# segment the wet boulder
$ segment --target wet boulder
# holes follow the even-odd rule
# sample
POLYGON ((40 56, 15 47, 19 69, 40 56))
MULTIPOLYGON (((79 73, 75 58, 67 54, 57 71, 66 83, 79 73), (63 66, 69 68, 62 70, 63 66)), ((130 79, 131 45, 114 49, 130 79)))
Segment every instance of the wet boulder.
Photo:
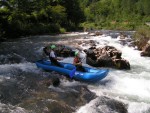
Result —
POLYGON ((55 49, 57 56, 66 57, 74 56, 74 52, 73 49, 67 46, 61 45, 57 45, 57 48, 55 49))
POLYGON ((85 54, 86 52, 87 57, 92 58, 90 59, 96 60, 97 58, 93 50, 94 49, 87 49, 89 50, 84 50, 85 54))
MULTIPOLYGON (((54 44, 56 45, 55 52, 57 56, 62 57, 73 57, 74 56, 75 48, 71 48, 71 47, 59 44, 54 44)), ((53 44, 51 44, 47 47, 49 47, 53 44)))
POLYGON ((76 111, 77 107, 83 106, 84 105, 92 100, 96 98, 96 95, 88 90, 86 86, 82 85, 77 85, 79 86, 73 86, 69 87, 65 86, 66 87, 60 86, 59 88, 51 87, 48 89, 44 91, 37 91, 33 93, 33 98, 29 98, 24 101, 24 102, 20 104, 20 106, 25 108, 26 110, 31 111, 31 110, 36 113, 61 113, 59 112, 67 113, 71 113, 76 111), (36 109, 39 108, 41 109, 36 109))
POLYGON ((103 33, 99 31, 94 31, 96 32, 88 32, 88 35, 93 36, 98 36, 103 35, 103 33))
POLYGON ((54 85, 52 86, 57 87, 60 85, 60 79, 58 77, 54 77, 48 80, 45 80, 43 81, 46 86, 54 85))
POLYGON ((120 69, 130 69, 130 65, 129 62, 121 57, 122 56, 122 52, 116 49, 115 47, 111 46, 104 46, 106 47, 100 48, 92 47, 87 50, 84 50, 84 51, 87 55, 86 61, 87 63, 88 64, 95 67, 108 67, 120 69))
POLYGON ((145 46, 144 45, 143 49, 141 53, 141 56, 146 56, 150 57, 150 39, 145 46))
POLYGON ((113 66, 113 62, 111 58, 108 54, 103 54, 105 55, 101 55, 97 60, 98 63, 100 67, 112 67, 113 66))
MULTIPOLYGON (((87 105, 86 104, 86 108, 94 113, 128 113, 127 108, 128 106, 120 101, 113 99, 107 98, 109 97, 102 96, 100 97, 99 97, 93 100, 87 105)), ((87 109, 84 110, 87 111, 87 109)))
POLYGON ((122 58, 123 59, 115 59, 113 60, 114 64, 117 69, 123 69, 130 70, 130 65, 128 61, 122 58))
POLYGON ((22 108, 8 104, 9 105, 5 104, 0 104, 0 113, 28 113, 30 112, 22 108))
POLYGON ((20 63, 25 61, 25 58, 15 53, 10 53, 12 54, 2 55, 0 57, 0 64, 5 64, 8 63, 6 64, 20 63))
MULTIPOLYGON (((1 104, 1 108, 4 112, 1 113, 7 113, 8 110, 8 112, 13 110, 17 112, 22 111, 26 111, 34 113, 61 113, 59 112, 70 113, 74 112, 77 108, 86 104, 97 97, 94 93, 89 90, 86 85, 79 84, 73 85, 67 85, 59 84, 61 80, 62 82, 67 81, 66 77, 63 75, 59 74, 55 72, 50 72, 52 73, 46 72, 33 73, 23 72, 20 71, 16 73, 13 74, 17 74, 11 78, 7 80, 7 79, 0 82, 0 102, 6 104, 6 107, 2 105, 1 104), (17 110, 17 108, 8 106, 7 107, 8 104, 17 106, 22 108, 22 110, 17 110)), ((27 112, 22 112, 25 113, 27 112)))

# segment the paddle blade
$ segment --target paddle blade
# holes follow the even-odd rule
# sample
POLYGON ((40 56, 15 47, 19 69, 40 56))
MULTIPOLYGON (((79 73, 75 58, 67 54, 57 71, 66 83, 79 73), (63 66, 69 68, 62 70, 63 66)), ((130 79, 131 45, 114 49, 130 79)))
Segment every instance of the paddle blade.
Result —
POLYGON ((76 70, 76 69, 75 67, 70 73, 69 75, 71 79, 75 74, 76 70))

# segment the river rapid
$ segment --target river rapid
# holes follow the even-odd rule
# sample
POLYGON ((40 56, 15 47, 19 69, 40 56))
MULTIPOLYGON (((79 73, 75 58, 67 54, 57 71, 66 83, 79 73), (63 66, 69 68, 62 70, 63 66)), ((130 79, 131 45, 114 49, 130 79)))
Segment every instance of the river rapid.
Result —
MULTIPOLYGON (((41 91, 45 92, 44 94, 46 95, 46 89, 55 90, 62 93, 64 91, 70 91, 69 87, 75 87, 78 85, 83 85, 87 87, 91 92, 95 93, 97 97, 88 101, 84 104, 78 104, 78 108, 74 107, 76 113, 119 113, 121 112, 114 111, 104 103, 99 105, 100 97, 104 97, 116 100, 122 103, 126 106, 128 113, 150 113, 150 62, 150 58, 146 57, 141 57, 140 52, 134 47, 129 47, 128 44, 124 44, 118 39, 119 33, 118 31, 103 31, 103 35, 99 36, 90 36, 85 33, 71 33, 66 35, 48 36, 41 36, 27 37, 15 40, 11 40, 4 42, 0 42, 0 111, 3 113, 40 113, 40 109, 46 104, 47 101, 56 101, 54 100, 48 100, 45 95, 46 102, 41 106, 41 108, 37 108, 32 104, 27 105, 29 100, 28 97, 29 97, 37 101, 35 97, 28 92, 35 93, 37 88, 41 91), (60 86, 56 88, 50 85, 50 86, 45 87, 45 90, 40 88, 40 83, 43 78, 49 76, 49 73, 37 68, 34 62, 42 58, 42 51, 43 47, 51 43, 59 43, 72 46, 74 45, 74 41, 80 41, 83 40, 93 40, 97 42, 97 47, 107 45, 113 46, 122 51, 122 57, 129 61, 131 66, 131 70, 124 70, 110 69, 108 76, 104 79, 96 83, 92 84, 84 83, 77 81, 70 81, 62 79, 60 86), (32 109, 39 109, 37 111, 32 109), (23 84, 25 81, 26 85, 23 84), (33 81, 37 81, 36 83, 33 81)), ((62 61, 71 63, 74 58, 66 58, 62 61)), ((132 36, 133 32, 126 32, 129 40, 132 36)), ((78 47, 86 49, 89 47, 88 45, 84 46, 82 44, 78 47)), ((58 112, 56 109, 52 112, 49 113, 62 113, 61 108, 58 112)), ((45 112, 42 113, 48 113, 48 108, 43 108, 45 112)), ((29 102, 34 104, 33 100, 29 102)), ((88 66, 84 61, 84 65, 88 66)), ((74 98, 73 96, 69 98, 74 98)), ((109 101, 110 103, 113 101, 109 101)))

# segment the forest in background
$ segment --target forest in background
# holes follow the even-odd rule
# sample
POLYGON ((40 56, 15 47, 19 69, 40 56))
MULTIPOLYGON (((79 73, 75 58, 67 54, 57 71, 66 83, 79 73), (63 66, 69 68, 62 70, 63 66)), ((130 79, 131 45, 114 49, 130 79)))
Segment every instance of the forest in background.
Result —
POLYGON ((150 0, 0 0, 0 38, 16 38, 21 36, 34 35, 49 34, 60 33, 64 33, 68 31, 74 31, 90 29, 95 29, 99 30, 103 29, 120 30, 134 30, 140 26, 144 25, 146 22, 150 22, 150 0))

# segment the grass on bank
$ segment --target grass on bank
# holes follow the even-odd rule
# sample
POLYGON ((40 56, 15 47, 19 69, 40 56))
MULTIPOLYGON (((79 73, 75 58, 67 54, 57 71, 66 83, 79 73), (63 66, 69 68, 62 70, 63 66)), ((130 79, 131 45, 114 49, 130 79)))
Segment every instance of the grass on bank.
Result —
POLYGON ((96 23, 89 22, 85 22, 79 25, 82 27, 83 27, 84 30, 88 29, 93 30, 91 29, 96 29, 101 30, 99 29, 114 30, 125 30, 123 31, 129 30, 127 31, 131 30, 135 30, 135 29, 139 27, 137 26, 141 26, 141 23, 132 22, 124 21, 120 22, 114 21, 106 21, 102 22, 96 23))
POLYGON ((136 45, 137 45, 139 50, 142 50, 142 47, 144 47, 148 41, 149 39, 150 41, 150 26, 144 25, 143 26, 139 26, 136 30, 136 33, 134 35, 134 39, 136 43, 136 45))

